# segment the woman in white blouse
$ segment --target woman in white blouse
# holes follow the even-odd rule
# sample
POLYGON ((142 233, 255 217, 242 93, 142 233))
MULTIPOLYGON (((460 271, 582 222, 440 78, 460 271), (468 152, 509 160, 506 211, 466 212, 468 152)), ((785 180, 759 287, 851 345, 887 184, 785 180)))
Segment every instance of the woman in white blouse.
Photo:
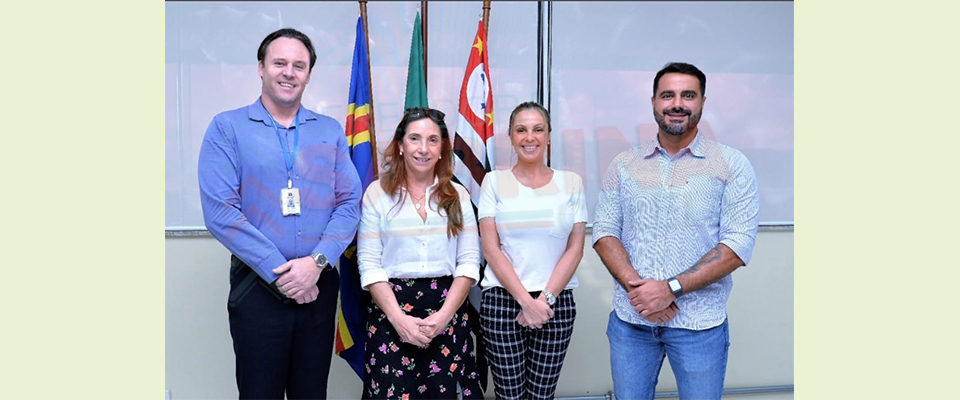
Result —
POLYGON ((581 177, 574 172, 553 170, 544 163, 544 155, 550 142, 550 120, 548 111, 535 102, 525 102, 516 107, 510 116, 509 129, 510 139, 518 160, 510 170, 498 170, 487 174, 482 184, 478 213, 483 252, 488 264, 482 284, 481 324, 494 379, 496 398, 501 399, 552 399, 572 333, 576 310, 572 289, 579 285, 574 274, 582 257, 587 216, 581 177))
POLYGON ((362 200, 362 215, 358 233, 358 256, 361 285, 371 293, 373 302, 368 309, 364 398, 451 398, 457 398, 458 386, 464 398, 481 398, 465 301, 469 290, 479 278, 479 238, 469 194, 461 185, 451 182, 453 166, 452 145, 442 112, 433 109, 413 108, 406 111, 384 153, 384 169, 379 180, 369 186, 362 200))

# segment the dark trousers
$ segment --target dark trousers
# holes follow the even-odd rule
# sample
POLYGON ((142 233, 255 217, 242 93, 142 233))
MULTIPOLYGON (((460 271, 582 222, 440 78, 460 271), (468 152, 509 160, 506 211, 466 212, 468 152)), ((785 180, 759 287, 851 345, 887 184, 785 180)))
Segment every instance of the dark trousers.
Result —
POLYGON ((285 395, 289 399, 325 399, 334 336, 339 275, 335 269, 322 272, 317 283, 319 294, 314 302, 300 305, 284 296, 264 281, 250 268, 232 256, 230 277, 231 285, 228 306, 230 328, 236 360, 236 376, 240 399, 283 399, 285 395))
MULTIPOLYGON (((557 303, 552 307, 555 313, 541 329, 534 329, 521 326, 515 319, 523 308, 504 287, 490 287, 483 291, 481 311, 481 323, 484 329, 483 336, 486 343, 487 356, 493 371, 495 395, 497 399, 553 399, 567 350, 572 336, 576 312, 576 306, 572 290, 562 290, 557 298, 557 303)), ((537 298, 541 292, 531 292, 532 297, 537 298)))

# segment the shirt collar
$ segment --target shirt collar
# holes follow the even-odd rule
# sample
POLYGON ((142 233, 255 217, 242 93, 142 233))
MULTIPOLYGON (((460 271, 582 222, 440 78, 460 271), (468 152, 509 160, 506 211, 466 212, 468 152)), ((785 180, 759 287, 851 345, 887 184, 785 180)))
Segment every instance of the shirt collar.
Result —
POLYGON ((648 158, 654 155, 659 151, 662 151, 659 145, 658 139, 652 142, 648 142, 641 145, 639 149, 640 156, 643 158, 648 158))
MULTIPOLYGON (((269 127, 273 127, 272 118, 262 102, 259 96, 256 101, 248 107, 248 118, 255 121, 258 121, 269 127)), ((308 121, 317 119, 313 113, 306 109, 301 104, 298 110, 299 117, 297 121, 298 124, 302 124, 308 121)))
POLYGON ((698 129, 698 131, 694 139, 687 147, 692 155, 699 158, 703 158, 706 157, 706 151, 704 143, 698 129))
MULTIPOLYGON (((684 148, 679 150, 676 154, 681 154, 685 149, 689 149, 691 155, 700 158, 706 157, 706 152, 699 130, 698 130, 693 140, 684 148)), ((658 151, 668 155, 666 150, 659 144, 659 138, 655 138, 655 140, 649 144, 649 148, 641 148, 641 155, 644 159, 654 155, 658 151)))

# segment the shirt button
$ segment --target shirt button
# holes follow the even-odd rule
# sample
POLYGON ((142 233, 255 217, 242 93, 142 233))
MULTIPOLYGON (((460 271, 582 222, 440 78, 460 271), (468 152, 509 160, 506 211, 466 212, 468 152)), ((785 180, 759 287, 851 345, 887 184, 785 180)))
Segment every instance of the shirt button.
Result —
POLYGON ((297 234, 299 236, 301 236, 301 231, 298 231, 297 234))
POLYGON ((422 270, 423 269, 425 268, 425 264, 421 264, 420 266, 422 270))
POLYGON ((426 245, 425 241, 424 243, 423 241, 421 244, 421 247, 425 247, 426 245))

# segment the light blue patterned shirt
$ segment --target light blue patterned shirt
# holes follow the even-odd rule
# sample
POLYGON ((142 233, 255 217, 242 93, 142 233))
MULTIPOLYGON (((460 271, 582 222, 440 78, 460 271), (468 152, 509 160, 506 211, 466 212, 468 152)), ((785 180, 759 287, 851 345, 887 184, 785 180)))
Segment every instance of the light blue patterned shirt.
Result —
MULTIPOLYGON (((593 243, 606 236, 613 236, 621 241, 633 266, 641 277, 664 280, 677 275, 689 268, 719 243, 729 246, 747 265, 752 254, 758 227, 759 199, 755 173, 747 158, 739 151, 702 136, 698 133, 691 143, 671 157, 655 140, 621 153, 612 161, 603 178, 593 229, 593 243)), ((614 309, 620 319, 629 323, 701 330, 720 325, 726 318, 726 303, 732 288, 732 277, 728 276, 699 290, 684 294, 676 302, 680 310, 674 318, 665 324, 657 324, 642 318, 631 305, 624 287, 615 283, 614 309)))

